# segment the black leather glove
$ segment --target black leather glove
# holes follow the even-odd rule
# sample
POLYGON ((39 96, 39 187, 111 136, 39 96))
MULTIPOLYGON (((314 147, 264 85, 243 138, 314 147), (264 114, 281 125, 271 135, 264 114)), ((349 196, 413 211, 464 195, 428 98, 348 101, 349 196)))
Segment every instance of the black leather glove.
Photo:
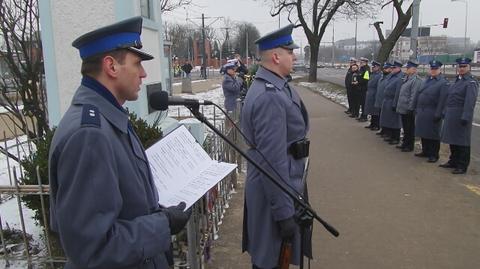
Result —
POLYGON ((396 112, 396 107, 392 107, 392 111, 395 112, 396 112))
POLYGON ((441 118, 442 117, 434 117, 433 121, 436 123, 440 122, 441 118))
POLYGON ((286 219, 278 221, 278 222, 280 229, 280 235, 283 241, 284 240, 288 240, 292 238, 294 236, 297 226, 293 217, 291 217, 286 219))
POLYGON ((163 210, 163 212, 167 217, 169 221, 169 225, 171 232, 172 235, 179 233, 184 227, 188 221, 191 215, 192 211, 193 210, 189 209, 188 210, 184 212, 184 210, 186 206, 185 202, 181 202, 176 206, 172 206, 167 208, 163 210))
POLYGON ((461 120, 461 125, 463 126, 467 126, 468 122, 467 120, 461 120))

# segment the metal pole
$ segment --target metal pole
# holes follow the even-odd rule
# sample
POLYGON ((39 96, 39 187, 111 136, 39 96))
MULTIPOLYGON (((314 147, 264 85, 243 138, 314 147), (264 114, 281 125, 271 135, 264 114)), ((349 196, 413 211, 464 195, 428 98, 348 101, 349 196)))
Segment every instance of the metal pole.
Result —
POLYGON ((417 52, 418 38, 419 16, 420 4, 421 0, 414 0, 413 4, 412 25, 411 34, 410 49, 411 51, 410 56, 410 60, 416 60, 418 57, 417 52))
POLYGON ((248 32, 247 26, 245 26, 246 36, 246 60, 245 58, 246 62, 246 67, 248 67, 249 47, 248 32))
POLYGON ((467 20, 468 14, 468 0, 465 0, 466 7, 465 12, 465 26, 464 43, 464 56, 466 56, 467 52, 467 26, 468 18, 467 20))
POLYGON ((204 19, 204 15, 202 12, 202 76, 205 80, 207 78, 206 71, 206 47, 205 28, 204 19))

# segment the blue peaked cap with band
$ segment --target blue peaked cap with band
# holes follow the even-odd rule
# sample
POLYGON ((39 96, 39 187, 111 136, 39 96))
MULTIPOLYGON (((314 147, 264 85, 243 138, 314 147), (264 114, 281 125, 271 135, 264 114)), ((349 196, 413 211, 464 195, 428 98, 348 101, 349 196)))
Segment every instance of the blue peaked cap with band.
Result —
POLYGON ((464 57, 456 59, 457 64, 462 65, 468 65, 470 64, 472 60, 469 58, 464 57))
POLYGON ((286 26, 275 31, 269 33, 261 37, 254 42, 257 44, 260 51, 272 49, 279 47, 290 49, 296 49, 300 47, 295 44, 291 35, 294 27, 293 23, 286 26))
POLYGON ((120 49, 126 49, 138 55, 143 60, 149 60, 153 59, 153 56, 141 50, 142 46, 140 37, 142 29, 142 17, 133 17, 92 31, 82 35, 72 42, 72 46, 79 50, 81 59, 84 60, 106 52, 114 51, 120 49))

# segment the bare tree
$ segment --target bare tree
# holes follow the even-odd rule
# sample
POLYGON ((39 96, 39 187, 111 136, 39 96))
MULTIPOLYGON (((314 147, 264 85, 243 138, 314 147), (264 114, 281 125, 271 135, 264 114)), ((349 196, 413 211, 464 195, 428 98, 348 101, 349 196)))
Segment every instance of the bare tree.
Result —
POLYGON ((382 5, 382 9, 388 5, 393 4, 397 14, 397 21, 394 28, 389 35, 385 38, 381 28, 382 21, 378 21, 374 23, 374 26, 377 31, 381 45, 378 52, 377 61, 381 62, 385 62, 387 60, 397 41, 408 25, 412 16, 413 6, 413 1, 406 9, 406 11, 403 11, 403 5, 405 1, 401 0, 390 0, 382 5))
POLYGON ((160 3, 160 9, 162 13, 171 11, 175 9, 183 6, 187 6, 191 4, 192 0, 161 0, 160 3))
POLYGON ((184 59, 191 58, 193 47, 194 29, 190 27, 190 26, 186 24, 173 23, 168 25, 167 32, 168 39, 172 42, 172 53, 177 56, 184 59))
POLYGON ((247 37, 248 35, 248 49, 249 55, 245 56, 248 57, 255 56, 256 50, 255 40, 259 38, 260 36, 259 32, 255 25, 251 23, 247 22, 239 22, 236 27, 238 29, 234 38, 234 42, 235 46, 234 45, 235 52, 241 55, 245 55, 246 51, 247 37))
POLYGON ((271 17, 287 13, 289 21, 297 27, 302 27, 308 40, 311 51, 310 58, 311 67, 309 73, 309 81, 317 81, 317 71, 315 67, 318 59, 318 52, 320 43, 327 27, 334 15, 338 13, 344 15, 368 13, 368 11, 373 9, 378 0, 263 0, 266 2, 270 2, 272 7, 270 13, 271 17))
POLYGON ((39 17, 38 4, 37 0, 0 0, 0 30, 3 40, 3 44, 0 50, 0 58, 5 64, 7 71, 1 77, 0 82, 1 106, 8 111, 8 117, 13 125, 31 138, 42 137, 49 129, 46 102, 46 98, 43 75, 44 70, 43 65, 41 43, 39 28, 39 17))

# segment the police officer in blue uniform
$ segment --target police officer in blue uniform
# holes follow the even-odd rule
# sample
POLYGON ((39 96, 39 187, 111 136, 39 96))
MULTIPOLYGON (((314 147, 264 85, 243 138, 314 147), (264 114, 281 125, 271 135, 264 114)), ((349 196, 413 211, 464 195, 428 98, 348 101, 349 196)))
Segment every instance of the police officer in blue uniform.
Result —
POLYGON ((382 105, 382 110, 380 118, 380 126, 384 129, 386 136, 385 141, 392 145, 399 144, 400 140, 400 136, 401 122, 400 115, 396 111, 396 107, 395 98, 396 94, 400 89, 403 83, 403 79, 404 73, 401 71, 402 63, 398 61, 394 61, 392 70, 391 74, 388 78, 386 84, 384 92, 384 99, 382 105))
POLYGON ((446 168, 454 168, 452 174, 465 174, 468 168, 470 160, 470 149, 472 126, 474 111, 477 99, 479 83, 470 73, 470 65, 471 59, 467 58, 457 58, 457 78, 450 87, 444 110, 445 110, 444 122, 441 141, 450 145, 450 157, 448 162, 439 166, 446 168))
POLYGON ((375 107, 375 100, 377 92, 378 85, 382 75, 380 68, 380 63, 376 61, 372 61, 372 71, 370 75, 367 88, 368 88, 366 96, 365 109, 365 115, 371 115, 371 120, 370 125, 364 127, 366 128, 378 130, 379 126, 379 109, 375 107))
POLYGON ((383 127, 382 129, 380 124, 381 110, 383 104, 384 96, 384 90, 387 83, 392 70, 393 65, 386 61, 383 65, 381 78, 379 80, 377 88, 377 92, 375 96, 375 101, 374 106, 375 108, 378 112, 378 122, 379 128, 371 129, 373 130, 381 128, 381 129, 380 131, 375 134, 378 135, 383 138, 387 136, 387 135, 384 128, 383 127))
POLYGON ((418 75, 417 72, 418 63, 413 61, 408 61, 406 65, 405 64, 406 69, 404 81, 399 91, 397 91, 394 103, 396 103, 396 111, 401 117, 403 129, 403 140, 401 145, 397 146, 403 152, 410 152, 414 150, 415 134, 415 117, 414 113, 415 108, 414 103, 415 95, 422 85, 423 81, 418 75))
POLYGON ((165 208, 158 205, 158 194, 153 180, 148 161, 141 143, 128 119, 128 114, 122 106, 126 101, 136 101, 142 79, 147 76, 141 62, 145 60, 152 60, 152 56, 142 51, 140 36, 142 28, 142 18, 135 17, 85 34, 75 40, 72 45, 79 50, 82 61, 81 71, 83 76, 81 84, 75 93, 71 104, 58 125, 50 147, 49 166, 51 193, 50 197, 51 227, 53 231, 58 233, 67 258, 66 269, 91 268, 169 268, 171 247, 171 235, 177 233, 184 227, 190 216, 190 210, 184 212, 185 204, 165 208))
POLYGON ((370 68, 368 64, 370 60, 364 57, 360 57, 359 76, 359 83, 360 89, 358 97, 358 103, 360 107, 362 112, 358 119, 357 120, 361 122, 366 122, 367 120, 367 115, 365 112, 365 108, 366 96, 368 88, 368 84, 370 77, 370 68))
POLYGON ((237 65, 234 63, 228 63, 223 66, 225 73, 222 84, 222 87, 224 95, 224 101, 225 109, 229 112, 233 113, 236 109, 237 103, 236 101, 240 94, 242 87, 243 82, 240 78, 236 78, 236 71, 237 65))
MULTIPOLYGON (((242 128, 246 136, 246 142, 249 148, 247 154, 273 174, 282 175, 279 180, 296 192, 302 194, 307 190, 303 177, 306 157, 308 156, 308 141, 306 137, 309 126, 307 111, 297 91, 288 84, 288 78, 295 60, 294 49, 299 47, 293 42, 291 35, 294 25, 289 25, 255 40, 261 56, 261 65, 256 72, 256 76, 246 96, 244 106, 242 110, 242 128)), ((269 269, 278 267, 280 250, 282 242, 288 241, 292 243, 293 253, 291 264, 300 264, 300 229, 294 218, 295 212, 295 206, 292 200, 249 163, 247 170, 247 177, 245 187, 244 227, 242 249, 250 254, 253 268, 260 268, 269 269)), ((309 240, 305 240, 304 254, 311 256, 309 244, 309 240)))
POLYGON ((442 65, 441 61, 433 60, 429 64, 430 66, 429 75, 417 93, 414 99, 415 111, 416 115, 415 122, 415 135, 421 138, 422 150, 421 152, 415 154, 415 156, 428 158, 428 162, 433 163, 437 162, 439 158, 440 142, 440 134, 442 123, 442 115, 443 107, 448 91, 449 84, 447 80, 443 75, 440 68, 442 65))

